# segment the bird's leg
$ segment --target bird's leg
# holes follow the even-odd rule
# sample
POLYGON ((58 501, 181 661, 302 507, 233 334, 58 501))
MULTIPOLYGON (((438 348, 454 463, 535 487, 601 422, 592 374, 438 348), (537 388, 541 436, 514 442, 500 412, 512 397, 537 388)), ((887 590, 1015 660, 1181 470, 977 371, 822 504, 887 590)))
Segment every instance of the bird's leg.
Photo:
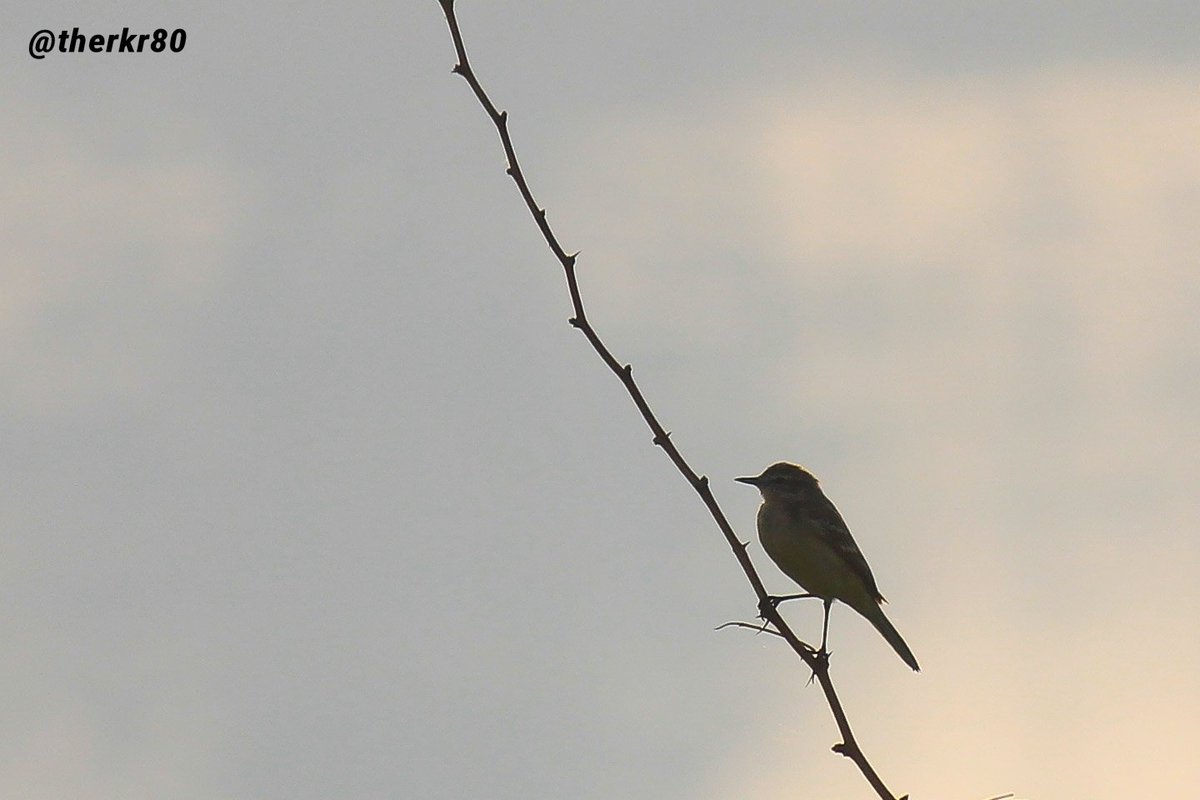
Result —
POLYGON ((797 594, 782 596, 772 596, 768 599, 776 606, 785 601, 794 599, 813 598, 817 596, 810 593, 803 593, 801 594, 797 594))
POLYGON ((811 598, 816 597, 816 595, 805 593, 802 594, 797 594, 781 596, 768 596, 762 605, 760 603, 760 611, 762 611, 764 606, 769 604, 771 608, 777 608, 779 604, 785 601, 794 599, 811 598))
POLYGON ((830 612, 833 600, 832 598, 824 598, 824 612, 822 636, 821 645, 818 652, 819 655, 823 655, 827 661, 828 656, 828 652, 826 648, 828 628, 830 612))
POLYGON ((816 597, 808 593, 782 596, 772 596, 768 595, 759 605, 759 618, 764 620, 764 628, 767 615, 769 610, 775 610, 779 604, 787 600, 816 597))
POLYGON ((829 660, 829 653, 826 648, 829 616, 830 610, 833 602, 832 598, 824 598, 824 618, 821 644, 819 649, 813 654, 818 666, 814 666, 808 682, 810 686, 815 679, 818 670, 827 671, 829 660))

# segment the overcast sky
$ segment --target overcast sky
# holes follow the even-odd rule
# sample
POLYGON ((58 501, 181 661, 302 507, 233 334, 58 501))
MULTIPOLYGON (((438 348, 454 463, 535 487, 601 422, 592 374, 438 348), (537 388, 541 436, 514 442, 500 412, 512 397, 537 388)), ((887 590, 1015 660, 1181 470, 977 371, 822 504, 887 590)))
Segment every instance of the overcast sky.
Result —
MULTIPOLYGON (((616 382, 573 329, 562 275, 506 176, 495 132, 460 77, 438 3, 14 4, 7 10, 0 76, 0 482, 0 796, 30 800, 590 799, 867 798, 871 792, 850 763, 828 751, 838 738, 822 696, 793 655, 772 638, 715 626, 755 615, 753 595, 705 510, 659 450, 616 382), (182 53, 27 53, 36 30, 118 33, 186 29, 182 53)), ((746 539, 752 537, 757 493, 731 480, 783 459, 808 465, 846 517, 924 671, 913 675, 860 617, 834 608, 832 672, 862 745, 892 789, 928 799, 1191 797, 1200 778, 1200 541, 1200 5, 1190 2, 928 3, 458 2, 476 72, 504 110, 533 188, 578 267, 590 316, 746 539)), ((800 603, 785 610, 804 639, 820 639, 820 608, 800 603)), ((751 552, 773 591, 791 588, 754 544, 751 552)))

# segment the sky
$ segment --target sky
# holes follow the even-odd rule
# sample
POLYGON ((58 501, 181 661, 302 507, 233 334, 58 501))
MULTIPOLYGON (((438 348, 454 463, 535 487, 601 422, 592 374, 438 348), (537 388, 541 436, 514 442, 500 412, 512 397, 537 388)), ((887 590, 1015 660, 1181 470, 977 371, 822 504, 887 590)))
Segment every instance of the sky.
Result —
MULTIPOLYGON (((488 798, 867 798, 873 794, 849 762, 829 752, 838 734, 804 667, 774 638, 717 625, 756 617, 754 597, 708 513, 657 447, 621 388, 573 329, 563 277, 508 179, 494 130, 461 79, 437 2, 323 4, 41 3, 9 8, 0 56, 0 358, 0 634, 0 796, 37 800, 488 798), (29 36, 77 28, 88 34, 185 29, 181 53, 28 53, 29 36)), ((923 670, 913 675, 861 618, 834 607, 831 671, 861 745, 893 792, 933 800, 1188 797, 1200 777, 1198 481, 1200 477, 1200 9, 1193 3, 503 3, 459 1, 459 16, 477 74, 503 110, 533 189, 577 267, 590 318, 721 503, 773 592, 792 590, 754 541, 755 491, 731 481, 781 459, 806 464, 845 516, 923 670)), ((819 607, 784 607, 801 638, 820 639, 819 607)))

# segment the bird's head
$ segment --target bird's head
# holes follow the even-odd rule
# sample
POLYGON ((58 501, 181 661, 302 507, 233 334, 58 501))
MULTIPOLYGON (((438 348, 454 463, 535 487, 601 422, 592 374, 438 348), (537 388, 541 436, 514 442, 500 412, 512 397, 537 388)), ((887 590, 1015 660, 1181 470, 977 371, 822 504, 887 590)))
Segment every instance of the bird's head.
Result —
POLYGON ((794 498, 803 498, 811 495, 813 491, 818 489, 818 481, 812 474, 802 467, 791 463, 780 462, 770 466, 759 475, 754 477, 739 477, 734 480, 758 487, 765 500, 776 496, 781 499, 794 498))

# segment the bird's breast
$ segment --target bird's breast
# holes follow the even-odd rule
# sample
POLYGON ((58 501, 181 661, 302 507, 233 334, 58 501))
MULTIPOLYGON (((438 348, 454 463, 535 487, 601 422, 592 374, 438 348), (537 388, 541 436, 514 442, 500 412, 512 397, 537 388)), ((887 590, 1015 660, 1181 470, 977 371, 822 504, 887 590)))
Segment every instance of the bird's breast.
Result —
POLYGON ((824 542, 812 521, 801 515, 795 515, 782 505, 765 503, 759 509, 757 524, 761 543, 765 552, 784 573, 807 592, 823 598, 844 599, 858 588, 845 585, 852 576, 836 554, 824 542))

